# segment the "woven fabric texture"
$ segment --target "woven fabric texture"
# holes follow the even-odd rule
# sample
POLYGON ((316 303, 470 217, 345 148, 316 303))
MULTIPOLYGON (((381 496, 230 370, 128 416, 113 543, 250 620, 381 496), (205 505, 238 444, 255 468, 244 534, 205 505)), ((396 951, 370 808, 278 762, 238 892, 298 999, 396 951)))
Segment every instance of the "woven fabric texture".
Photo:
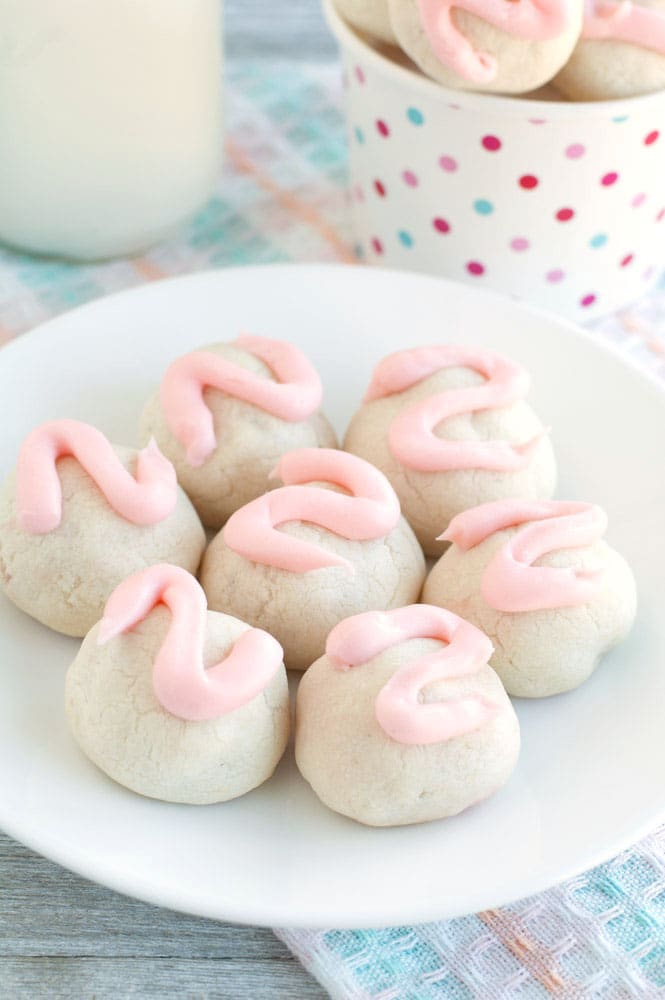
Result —
MULTIPOLYGON (((618 1000, 665 997, 665 832, 664 828, 622 856, 537 897, 497 910, 436 924, 371 931, 276 931, 334 998, 350 1000, 536 1000, 543 998, 618 1000)), ((353 262, 345 189, 346 152, 341 105, 341 82, 337 67, 264 63, 231 65, 228 70, 226 163, 213 199, 177 238, 136 259, 84 266, 33 259, 0 249, 0 343, 56 314, 115 290, 178 274, 210 268, 288 260, 353 262)), ((596 335, 665 380, 665 284, 645 302, 623 314, 595 325, 596 335)))

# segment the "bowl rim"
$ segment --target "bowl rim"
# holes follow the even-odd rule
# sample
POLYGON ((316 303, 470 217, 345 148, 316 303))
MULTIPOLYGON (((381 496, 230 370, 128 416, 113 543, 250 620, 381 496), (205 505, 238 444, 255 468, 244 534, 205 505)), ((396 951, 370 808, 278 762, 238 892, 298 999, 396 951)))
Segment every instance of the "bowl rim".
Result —
POLYGON ((549 101, 450 89, 425 76, 394 62, 373 48, 359 36, 337 11, 332 0, 322 0, 323 11, 328 26, 342 48, 350 51, 359 59, 373 66, 385 76, 392 76, 395 82, 416 91, 421 91, 435 101, 460 109, 485 113, 500 113, 542 120, 591 117, 616 118, 630 117, 637 113, 665 112, 665 89, 652 93, 614 100, 589 102, 559 101, 549 101))

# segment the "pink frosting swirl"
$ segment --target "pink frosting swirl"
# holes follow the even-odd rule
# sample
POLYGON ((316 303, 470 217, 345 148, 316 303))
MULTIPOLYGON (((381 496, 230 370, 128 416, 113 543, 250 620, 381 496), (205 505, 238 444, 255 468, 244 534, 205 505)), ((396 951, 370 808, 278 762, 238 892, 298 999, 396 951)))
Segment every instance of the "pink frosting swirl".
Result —
POLYGON ((665 10, 645 7, 627 0, 616 3, 590 0, 587 6, 582 36, 585 40, 597 40, 618 41, 654 51, 665 55, 665 10))
POLYGON ((420 695, 426 686, 435 682, 475 675, 488 663, 493 651, 492 643, 479 629, 449 611, 437 607, 421 604, 384 612, 371 611, 348 618, 333 628, 327 640, 326 655, 337 669, 343 670, 366 663, 387 650, 410 639, 431 638, 447 643, 445 647, 415 659, 399 669, 381 689, 374 704, 377 722, 390 738, 402 744, 431 744, 451 740, 476 730, 491 720, 496 713, 496 707, 481 695, 472 694, 430 703, 420 702, 420 695))
POLYGON ((176 360, 166 371, 159 390, 161 407, 170 430, 186 449, 187 462, 194 467, 201 467, 214 451, 217 445, 212 414, 206 405, 203 394, 206 388, 214 388, 251 404, 285 421, 296 422, 305 420, 317 410, 322 401, 322 386, 317 372, 302 352, 287 342, 242 334, 232 345, 257 357, 271 369, 277 381, 261 376, 211 352, 195 351, 176 360))
POLYGON ((113 447, 102 433, 90 425, 75 420, 63 419, 45 423, 33 430, 24 441, 19 454, 16 475, 16 505, 19 527, 32 534, 46 534, 57 528, 62 520, 62 491, 57 469, 58 460, 65 457, 74 457, 93 480, 117 514, 132 523, 145 526, 161 522, 174 511, 177 500, 177 483, 174 469, 152 440, 145 449, 138 453, 135 479, 123 465, 113 447))
POLYGON ((205 594, 196 579, 180 567, 160 563, 132 575, 117 587, 108 600, 97 636, 98 645, 104 645, 120 634, 129 631, 146 618, 158 604, 166 605, 172 614, 170 627, 155 660, 153 668, 153 687, 156 698, 167 712, 186 721, 210 720, 234 711, 252 700, 266 688, 277 672, 283 660, 282 646, 264 630, 247 627, 224 659, 206 670, 203 659, 207 612, 205 594))
POLYGON ((234 513, 223 529, 223 537, 227 546, 250 561, 297 573, 333 566, 342 566, 353 572, 353 567, 349 561, 319 546, 276 530, 279 525, 295 521, 311 523, 350 540, 362 541, 384 537, 396 526, 400 517, 399 501, 387 478, 369 463, 351 454, 339 450, 310 448, 291 451, 283 456, 271 476, 281 478, 286 485, 252 501, 234 513), (351 496, 303 483, 326 482, 348 491, 351 496))
POLYGON ((529 41, 546 41, 561 36, 570 21, 570 5, 564 0, 479 0, 417 0, 422 25, 432 50, 438 59, 462 78, 478 84, 488 83, 495 79, 498 71, 498 63, 496 57, 488 53, 476 51, 470 41, 457 27, 453 18, 453 10, 464 10, 510 35, 529 41))
POLYGON ((541 557, 554 551, 591 545, 605 534, 608 517, 600 507, 588 503, 563 501, 532 501, 506 500, 487 503, 464 512, 454 518, 441 539, 453 542, 462 552, 472 549, 496 532, 515 527, 521 528, 494 554, 483 574, 480 589, 484 600, 490 607, 503 612, 523 612, 577 606, 591 602, 598 595, 602 572, 598 569, 555 568, 532 565, 541 557))
POLYGON ((529 441, 515 446, 504 441, 445 440, 436 436, 435 429, 444 420, 458 415, 508 406, 527 395, 530 384, 529 375, 520 365, 492 352, 451 345, 442 345, 404 350, 385 357, 376 368, 365 398, 369 402, 405 391, 433 374, 450 367, 469 368, 479 373, 487 380, 483 385, 443 391, 404 408, 390 424, 388 440, 393 455, 406 467, 425 472, 478 469, 497 471, 517 471, 527 466, 543 435, 539 434, 529 441))

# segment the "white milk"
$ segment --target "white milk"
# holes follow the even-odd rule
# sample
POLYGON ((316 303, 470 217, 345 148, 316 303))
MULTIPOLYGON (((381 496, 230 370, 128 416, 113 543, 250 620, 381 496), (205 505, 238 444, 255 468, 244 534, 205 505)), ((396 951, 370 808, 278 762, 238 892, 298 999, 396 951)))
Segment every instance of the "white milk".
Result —
POLYGON ((208 198, 221 156, 221 45, 220 0, 0 0, 0 240, 31 251, 73 258, 100 258, 137 252, 160 240, 208 198))

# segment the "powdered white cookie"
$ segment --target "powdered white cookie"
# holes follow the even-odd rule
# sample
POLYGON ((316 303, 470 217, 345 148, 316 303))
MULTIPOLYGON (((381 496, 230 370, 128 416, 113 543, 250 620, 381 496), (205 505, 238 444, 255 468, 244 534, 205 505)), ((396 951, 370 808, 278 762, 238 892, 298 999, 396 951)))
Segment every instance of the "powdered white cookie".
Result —
POLYGON ((384 472, 399 497, 402 510, 428 556, 441 554, 445 546, 436 540, 457 513, 483 502, 504 497, 549 498, 555 489, 556 465, 551 445, 540 420, 523 398, 529 389, 529 376, 519 365, 491 352, 444 345, 400 351, 384 359, 376 368, 363 405, 353 417, 344 440, 344 448, 366 459, 384 472))
POLYGON ((392 608, 416 600, 426 574, 423 554, 410 527, 400 515, 397 498, 383 475, 364 461, 340 451, 307 449, 285 455, 278 464, 278 476, 288 485, 265 495, 237 512, 208 547, 202 564, 201 579, 211 608, 230 613, 273 634, 282 644, 287 668, 305 670, 323 651, 330 628, 347 616, 364 610, 392 608))
POLYGON ((205 536, 199 518, 183 490, 177 486, 172 466, 152 446, 142 452, 110 444, 95 428, 73 421, 56 421, 36 429, 23 444, 18 468, 0 489, 0 583, 5 593, 19 608, 49 627, 72 636, 83 636, 101 616, 107 597, 120 581, 137 569, 159 562, 170 562, 195 573, 205 545, 205 536), (79 457, 72 457, 71 442, 77 442, 79 457), (92 474, 84 470, 80 457, 92 474))
POLYGON ((388 6, 388 0, 334 0, 335 6, 339 12, 349 24, 379 41, 394 44, 396 40, 390 21, 388 6))
POLYGON ((178 478, 206 526, 219 529, 237 508, 270 489, 268 476, 282 454, 297 447, 337 447, 335 432, 319 410, 322 394, 321 382, 314 368, 297 348, 287 343, 254 336, 241 336, 233 343, 213 345, 187 355, 174 362, 166 372, 159 389, 146 404, 141 421, 140 436, 145 442, 153 436, 162 451, 174 464, 178 478))
POLYGON ((117 590, 108 605, 116 599, 116 607, 88 634, 66 676, 66 712, 71 731, 84 753, 113 780, 140 794, 173 802, 204 804, 225 801, 242 795, 269 779, 284 752, 288 739, 290 716, 287 681, 278 644, 268 636, 260 636, 253 656, 243 655, 239 644, 257 639, 247 625, 226 615, 205 611, 205 600, 195 579, 183 584, 186 573, 163 565, 143 573, 141 580, 126 581, 119 589, 136 604, 124 623, 129 630, 117 632, 123 621, 117 617, 117 590), (180 689, 168 675, 169 667, 184 677, 180 689), (173 607, 148 607, 154 600, 172 601, 173 607), (181 637, 174 652, 168 646, 180 629, 181 637), (159 699, 163 688, 171 711, 159 699), (174 588, 186 590, 173 602, 174 588), (140 601, 148 590, 147 604, 140 601), (231 662, 240 652, 240 662, 231 662))
POLYGON ((487 664, 492 645, 478 630, 445 611, 420 605, 386 613, 367 613, 341 623, 330 635, 326 653, 305 673, 298 690, 296 717, 296 757, 299 769, 320 799, 331 809, 371 826, 403 825, 452 816, 497 791, 509 779, 518 758, 520 741, 518 720, 497 675, 487 664))
POLYGON ((665 89, 665 0, 627 0, 623 2, 591 1, 588 6, 582 36, 568 62, 555 79, 555 85, 572 100, 589 101, 620 99, 665 89))
POLYGON ((593 505, 558 501, 541 504, 508 501, 472 509, 454 520, 446 535, 453 543, 431 572, 425 586, 423 599, 461 614, 487 634, 496 648, 490 661, 511 696, 544 697, 573 689, 585 681, 597 667, 603 655, 624 638, 632 626, 636 611, 636 590, 633 575, 625 560, 602 539, 606 523, 605 513, 593 505))
POLYGON ((583 9, 582 0, 544 0, 543 4, 528 0, 455 0, 389 0, 391 25, 401 47, 428 76, 451 88, 513 94, 529 92, 550 81, 568 60, 580 35, 583 9))

